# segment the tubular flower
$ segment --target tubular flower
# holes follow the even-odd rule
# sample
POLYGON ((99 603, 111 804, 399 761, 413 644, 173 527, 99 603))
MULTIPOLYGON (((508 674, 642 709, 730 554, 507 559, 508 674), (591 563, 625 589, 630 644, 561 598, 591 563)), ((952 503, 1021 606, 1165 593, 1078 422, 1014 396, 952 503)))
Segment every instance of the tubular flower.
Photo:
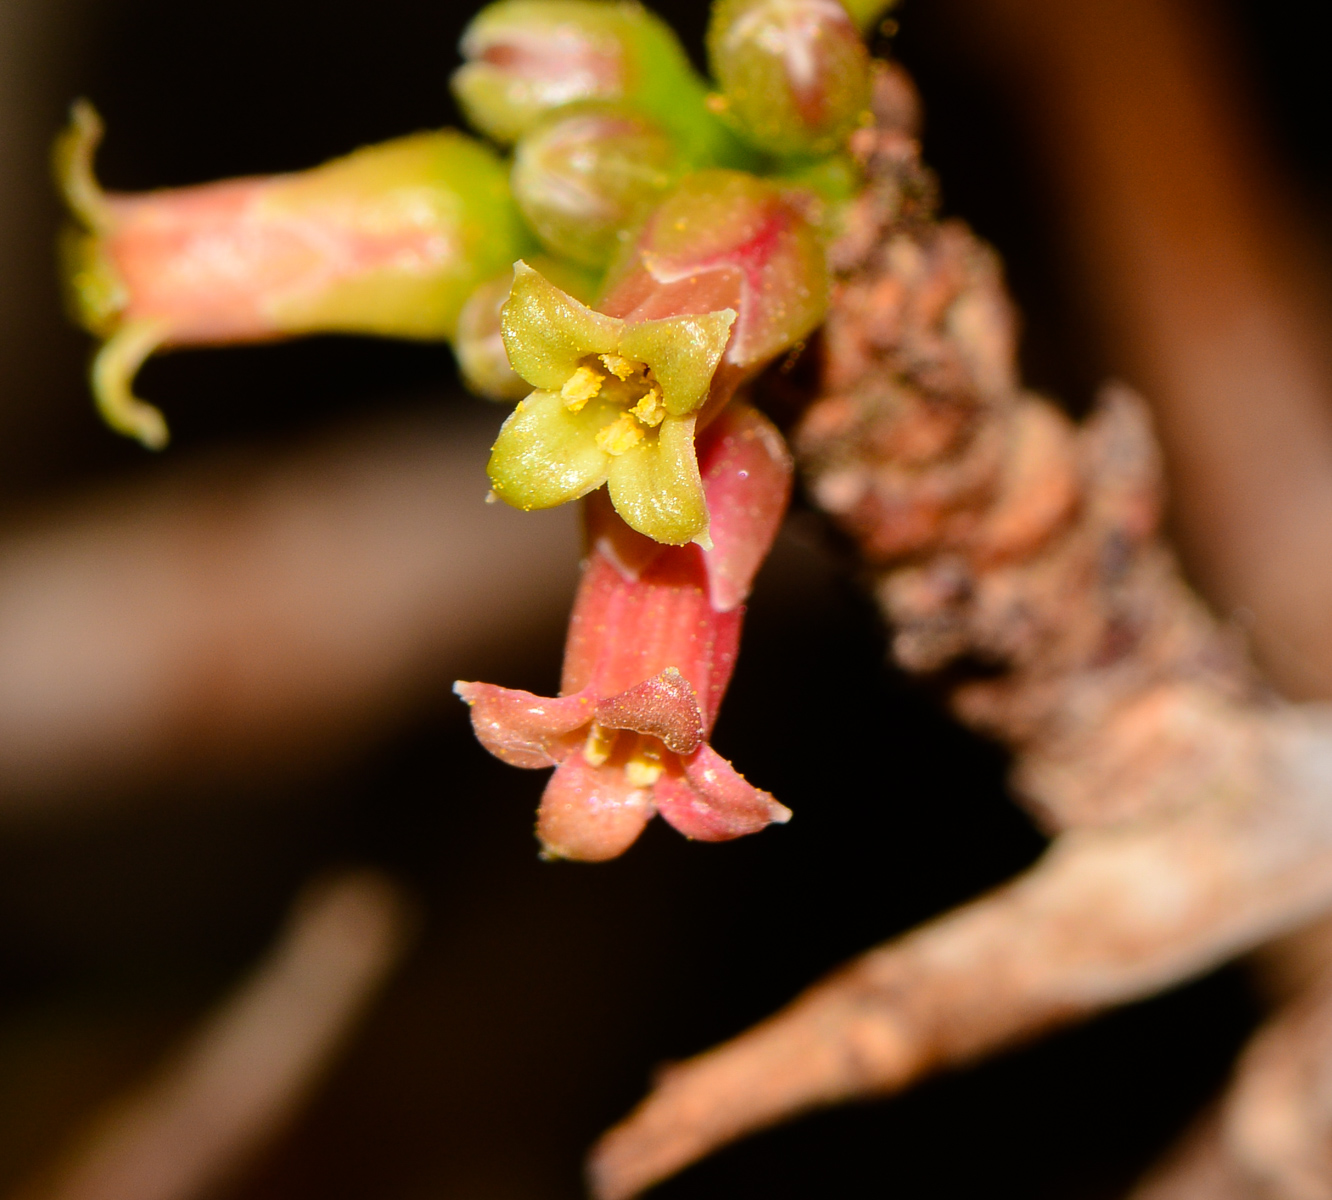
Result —
POLYGON ((162 347, 256 341, 321 331, 451 340, 464 301, 479 284, 504 270, 533 244, 509 195, 506 167, 493 152, 475 140, 451 131, 416 134, 367 148, 305 172, 128 195, 105 194, 94 180, 91 160, 102 126, 90 106, 79 104, 56 150, 57 175, 71 210, 82 227, 65 238, 66 283, 75 317, 105 342, 93 364, 93 385, 99 408, 110 425, 156 449, 168 436, 161 413, 132 395, 132 379, 146 357, 162 347))
POLYGON ((746 782, 707 742, 734 665, 743 614, 742 602, 779 526, 790 492, 791 460, 777 431, 754 409, 737 403, 709 428, 700 450, 705 492, 713 515, 713 548, 662 546, 629 531, 600 496, 590 497, 586 511, 590 549, 572 616, 559 698, 548 698, 483 683, 457 683, 454 690, 471 706, 472 723, 481 743, 503 761, 524 768, 556 767, 541 802, 537 833, 547 856, 592 861, 614 858, 632 844, 655 811, 687 837, 708 841, 728 840, 789 819, 790 812, 769 795, 746 782))
POLYGON ((696 413, 706 399, 737 314, 732 309, 631 323, 598 313, 579 303, 521 262, 501 318, 504 343, 514 371, 537 390, 517 406, 496 440, 488 469, 496 495, 518 508, 547 508, 575 499, 608 482, 612 502, 633 528, 660 542, 683 545, 706 531, 708 515, 693 444, 696 413))
POLYGON ((711 171, 690 174, 652 215, 596 312, 578 303, 520 264, 502 319, 504 341, 513 369, 537 390, 519 405, 500 432, 488 468, 496 495, 523 509, 551 507, 587 494, 606 481, 613 506, 631 528, 665 544, 680 545, 708 537, 708 510, 695 457, 694 436, 724 405, 740 382, 809 333, 823 316, 827 290, 825 257, 815 231, 777 188, 739 172, 711 171))

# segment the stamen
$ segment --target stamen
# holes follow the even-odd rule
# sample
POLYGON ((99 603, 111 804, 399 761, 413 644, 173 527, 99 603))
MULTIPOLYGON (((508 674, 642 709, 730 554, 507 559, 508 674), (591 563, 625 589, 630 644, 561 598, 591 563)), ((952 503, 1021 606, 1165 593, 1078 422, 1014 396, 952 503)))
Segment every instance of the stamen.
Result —
POLYGON ((603 765, 608 759, 613 750, 617 734, 617 730, 604 728, 594 721, 589 730, 583 750, 583 756, 590 766, 597 767, 603 765))
POLYGON ((662 394, 659 384, 653 383, 649 389, 629 411, 645 425, 652 428, 660 425, 666 414, 663 402, 662 394))
POLYGON ((622 381, 626 381, 635 371, 640 369, 641 365, 633 360, 614 354, 601 354, 600 359, 606 369, 622 381))
POLYGON ((628 413, 624 413, 615 421, 602 428, 596 435, 595 439, 597 446, 607 453, 616 456, 623 454, 637 444, 644 436, 644 428, 628 413))
POLYGON ((588 366, 579 366, 562 387, 560 392, 565 408, 572 412, 578 412, 601 391, 605 376, 588 366))
POLYGON ((633 788, 645 788, 654 785, 665 770, 661 758, 661 746, 655 739, 640 735, 634 751, 624 767, 626 780, 633 788))

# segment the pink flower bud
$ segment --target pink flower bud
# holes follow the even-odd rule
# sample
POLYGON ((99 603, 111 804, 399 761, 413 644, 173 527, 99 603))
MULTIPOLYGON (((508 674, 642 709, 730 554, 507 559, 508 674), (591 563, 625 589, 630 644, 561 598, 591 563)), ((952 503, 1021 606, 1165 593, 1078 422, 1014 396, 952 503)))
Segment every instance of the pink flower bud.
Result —
POLYGON ((806 219, 800 198, 744 172, 708 169, 687 176, 650 217, 630 253, 613 268, 599 310, 630 321, 732 308, 739 316, 724 361, 734 369, 731 387, 809 335, 824 318, 829 288, 826 258, 818 233, 806 219))

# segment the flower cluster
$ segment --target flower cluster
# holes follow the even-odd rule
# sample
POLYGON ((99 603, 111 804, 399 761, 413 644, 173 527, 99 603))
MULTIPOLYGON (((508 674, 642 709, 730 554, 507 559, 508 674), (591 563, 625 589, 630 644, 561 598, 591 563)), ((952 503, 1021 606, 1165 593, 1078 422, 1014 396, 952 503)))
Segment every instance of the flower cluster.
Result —
POLYGON ((716 0, 707 37, 712 83, 700 76, 667 26, 633 0, 500 0, 479 13, 464 35, 453 90, 472 125, 499 148, 450 130, 419 134, 364 149, 306 172, 133 195, 103 193, 91 169, 101 124, 84 104, 57 146, 57 175, 78 227, 66 236, 66 282, 75 316, 104 342, 93 364, 93 392, 108 423, 156 448, 167 441, 163 415, 133 395, 133 377, 146 356, 161 348, 260 340, 324 331, 449 340, 472 390, 516 405, 498 433, 487 468, 494 498, 527 510, 583 499, 592 544, 573 618, 561 697, 546 700, 482 683, 459 684, 481 740, 507 762, 557 767, 541 809, 540 836, 551 855, 604 859, 628 846, 654 810, 689 836, 719 840, 788 816, 772 797, 750 786, 706 744, 735 657, 744 594, 774 535, 789 494, 790 465, 776 430, 734 395, 772 361, 800 347, 822 320, 830 291, 825 246, 860 178, 847 142, 866 117, 871 64, 861 36, 887 5, 877 0, 716 0))

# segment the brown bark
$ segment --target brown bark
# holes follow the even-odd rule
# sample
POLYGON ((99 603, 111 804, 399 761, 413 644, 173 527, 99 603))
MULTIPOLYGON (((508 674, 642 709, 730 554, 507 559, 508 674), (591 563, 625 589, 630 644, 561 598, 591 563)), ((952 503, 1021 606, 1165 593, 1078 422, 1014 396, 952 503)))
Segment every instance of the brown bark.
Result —
POLYGON ((1332 903, 1332 724, 1322 711, 1289 706, 1263 687, 1235 631, 1216 621, 1185 584, 1158 530, 1161 496, 1159 461, 1143 404, 1124 388, 1110 388, 1081 428, 1016 382, 1012 319, 994 256, 958 223, 937 223, 909 121, 906 78, 889 71, 878 81, 878 124, 858 145, 871 181, 831 254, 838 277, 826 332, 823 389, 794 438, 813 498, 859 543, 903 667, 924 672, 982 664, 951 691, 958 716, 1015 747, 1014 793, 1058 837, 1040 863, 1017 881, 858 960, 752 1032, 669 1071, 641 1107, 603 1140, 591 1159, 595 1192, 606 1200, 629 1196, 728 1140, 813 1106, 897 1089, 935 1068, 960 1063, 1050 1026, 1163 988, 1306 921, 1332 903))

